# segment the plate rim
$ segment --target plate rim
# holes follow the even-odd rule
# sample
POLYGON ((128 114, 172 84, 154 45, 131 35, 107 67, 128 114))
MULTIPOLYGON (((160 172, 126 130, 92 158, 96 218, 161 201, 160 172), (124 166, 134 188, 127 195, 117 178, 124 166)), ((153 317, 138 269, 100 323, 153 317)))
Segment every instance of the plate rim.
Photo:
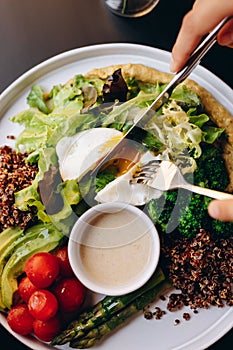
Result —
MULTIPOLYGON (((147 45, 135 43, 115 42, 117 43, 94 44, 80 47, 68 50, 57 54, 45 60, 26 71, 12 82, 9 86, 4 89, 0 95, 0 105, 5 102, 5 107, 1 108, 1 114, 4 114, 7 108, 7 103, 14 101, 16 91, 19 92, 17 89, 23 90, 30 82, 30 78, 34 75, 34 80, 39 78, 51 71, 51 68, 55 69, 63 67, 58 64, 67 58, 66 64, 73 62, 72 58, 78 55, 85 55, 94 51, 105 50, 112 50, 112 55, 114 51, 119 54, 119 49, 128 50, 134 50, 137 52, 141 50, 147 53, 148 57, 152 58, 152 55, 158 53, 164 56, 164 63, 170 63, 171 52, 158 48, 147 45)), ((201 79, 203 83, 200 85, 207 84, 211 88, 211 81, 214 77, 218 84, 218 90, 224 89, 224 94, 222 104, 226 107, 225 101, 231 104, 233 109, 233 102, 229 101, 230 96, 233 96, 233 90, 222 80, 215 74, 206 68, 199 64, 189 78, 195 78, 199 81, 201 79)), ((171 73, 168 69, 167 72, 171 73)))
MULTIPOLYGON (((164 57, 164 63, 169 64, 171 52, 145 45, 130 43, 108 43, 104 44, 97 44, 85 46, 65 51, 49 58, 42 62, 31 68, 20 76, 7 87, 0 95, 0 107, 2 103, 4 108, 1 108, 1 114, 4 115, 8 107, 13 104, 17 95, 22 95, 22 91, 29 85, 32 80, 37 80, 53 70, 60 68, 74 62, 75 55, 83 55, 84 60, 86 55, 94 51, 114 50, 113 51, 119 54, 119 49, 138 51, 143 51, 145 56, 148 58, 147 53, 150 58, 157 52, 164 57), (65 63, 61 63, 65 60, 65 63)), ((23 337, 13 332, 8 326, 4 315, 0 314, 0 321, 4 328, 8 330, 10 334, 24 344, 34 349, 35 344, 37 344, 37 349, 57 349, 54 347, 50 347, 47 343, 39 342, 34 338, 32 339, 23 337)), ((202 66, 198 66, 193 75, 194 77, 200 75, 205 80, 207 75, 207 85, 213 78, 217 81, 219 89, 224 88, 224 92, 226 92, 226 99, 228 99, 228 95, 233 95, 233 91, 229 86, 213 73, 202 66)), ((214 333, 215 337, 210 337, 209 341, 203 342, 197 347, 191 349, 203 349, 213 344, 229 331, 233 325, 233 318, 232 320, 232 325, 229 321, 228 327, 226 327, 219 333, 214 333)), ((192 339, 191 341, 172 349, 174 350, 183 349, 183 345, 190 344, 191 347, 195 346, 192 339)), ((232 313, 231 309, 220 318, 226 318, 227 313, 232 313)), ((232 102, 228 100, 228 104, 233 106, 232 102)), ((204 333, 210 333, 209 329, 204 333)), ((202 339, 201 335, 198 339, 202 339)), ((98 57, 101 56, 99 52, 98 57)))

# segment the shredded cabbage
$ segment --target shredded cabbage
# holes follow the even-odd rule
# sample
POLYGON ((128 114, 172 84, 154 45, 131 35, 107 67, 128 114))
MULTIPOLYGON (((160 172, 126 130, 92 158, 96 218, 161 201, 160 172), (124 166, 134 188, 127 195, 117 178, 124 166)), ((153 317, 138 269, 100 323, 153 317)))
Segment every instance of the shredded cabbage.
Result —
POLYGON ((146 127, 147 130, 151 132, 162 142, 166 149, 166 154, 176 163, 186 165, 181 169, 184 173, 193 172, 196 167, 196 163, 194 159, 200 157, 201 151, 200 143, 202 140, 203 132, 198 126, 189 122, 189 117, 173 99, 170 103, 162 107, 162 114, 154 117, 149 122, 146 127))

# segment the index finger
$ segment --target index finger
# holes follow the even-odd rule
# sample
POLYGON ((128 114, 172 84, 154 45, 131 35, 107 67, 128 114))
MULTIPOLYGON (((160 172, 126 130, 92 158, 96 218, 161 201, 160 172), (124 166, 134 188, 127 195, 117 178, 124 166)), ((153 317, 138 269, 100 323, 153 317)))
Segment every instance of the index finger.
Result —
POLYGON ((177 71, 183 67, 192 52, 197 46, 203 36, 212 30, 219 22, 230 14, 233 14, 233 1, 225 0, 220 1, 218 0, 196 0, 193 7, 191 11, 187 13, 183 20, 182 25, 175 44, 172 51, 171 71, 177 71))

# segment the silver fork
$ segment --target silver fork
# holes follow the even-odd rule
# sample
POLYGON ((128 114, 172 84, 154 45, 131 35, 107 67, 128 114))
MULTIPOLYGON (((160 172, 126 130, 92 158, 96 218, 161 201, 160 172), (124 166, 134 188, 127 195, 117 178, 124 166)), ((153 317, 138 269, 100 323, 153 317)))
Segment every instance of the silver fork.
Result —
POLYGON ((169 161, 153 160, 141 166, 139 166, 133 175, 133 177, 130 182, 135 183, 145 184, 153 188, 157 189, 161 191, 167 191, 173 189, 183 188, 192 192, 207 196, 216 199, 233 199, 233 195, 226 193, 214 190, 193 185, 187 182, 184 178, 179 168, 173 163, 169 161))

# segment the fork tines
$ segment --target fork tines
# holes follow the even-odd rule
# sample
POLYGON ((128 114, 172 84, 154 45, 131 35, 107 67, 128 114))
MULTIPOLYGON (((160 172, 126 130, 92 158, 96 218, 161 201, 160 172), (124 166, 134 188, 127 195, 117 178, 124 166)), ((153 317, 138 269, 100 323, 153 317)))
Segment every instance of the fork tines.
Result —
POLYGON ((146 184, 150 179, 152 179, 160 165, 161 164, 161 160, 152 160, 150 161, 144 165, 138 167, 138 168, 133 175, 131 181, 130 179, 130 183, 146 184))

